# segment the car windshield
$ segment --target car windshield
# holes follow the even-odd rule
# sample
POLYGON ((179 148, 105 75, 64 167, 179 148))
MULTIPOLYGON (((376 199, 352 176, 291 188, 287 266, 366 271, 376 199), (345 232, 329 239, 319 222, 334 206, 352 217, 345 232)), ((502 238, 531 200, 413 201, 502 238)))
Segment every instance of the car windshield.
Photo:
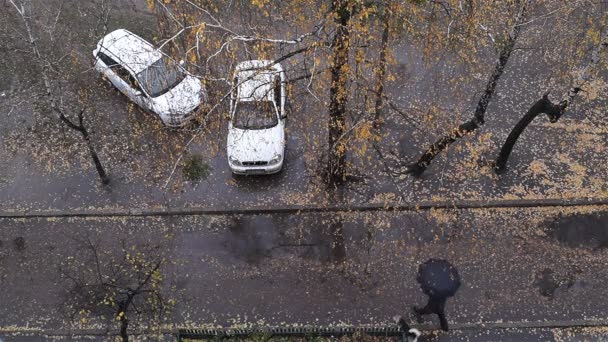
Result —
POLYGON ((181 82, 185 78, 185 74, 178 66, 176 62, 167 56, 163 55, 163 56, 147 68, 139 73, 137 74, 137 78, 143 89, 152 97, 156 97, 164 94, 181 82))
POLYGON ((238 102, 237 105, 233 120, 234 127, 240 129, 264 129, 273 127, 278 124, 278 116, 274 107, 274 104, 270 101, 245 101, 243 102, 238 102))

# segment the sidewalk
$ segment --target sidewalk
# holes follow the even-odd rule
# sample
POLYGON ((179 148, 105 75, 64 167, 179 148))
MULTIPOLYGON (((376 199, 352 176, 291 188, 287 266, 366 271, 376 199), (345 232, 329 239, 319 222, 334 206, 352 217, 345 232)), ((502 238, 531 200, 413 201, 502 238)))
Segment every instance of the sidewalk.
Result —
MULTIPOLYGON (((605 266, 608 261, 607 241, 597 240, 608 223, 608 205, 560 207, 467 209, 436 209, 409 212, 379 211, 330 213, 270 214, 122 217, 40 218, 0 219, 1 260, 0 281, 4 290, 0 295, 0 331, 30 330, 61 331, 70 325, 56 313, 66 293, 56 272, 58 263, 76 253, 69 236, 87 233, 108 242, 124 239, 129 243, 138 241, 161 242, 166 246, 166 258, 172 261, 164 271, 167 297, 177 301, 172 317, 167 317, 166 326, 187 328, 257 326, 327 326, 391 324, 392 315, 401 314, 411 323, 415 322, 410 307, 426 301, 415 280, 417 265, 432 257, 447 259, 459 269, 463 284, 456 296, 447 302, 447 316, 452 328, 501 327, 549 327, 606 325, 608 289, 604 286, 608 279, 605 266), (24 237, 26 248, 21 252, 12 245, 15 237, 24 237), (342 222, 342 234, 328 230, 337 219, 342 222)), ((437 322, 429 316, 422 327, 436 329, 437 322)), ((84 330, 98 326, 83 326, 84 330)))

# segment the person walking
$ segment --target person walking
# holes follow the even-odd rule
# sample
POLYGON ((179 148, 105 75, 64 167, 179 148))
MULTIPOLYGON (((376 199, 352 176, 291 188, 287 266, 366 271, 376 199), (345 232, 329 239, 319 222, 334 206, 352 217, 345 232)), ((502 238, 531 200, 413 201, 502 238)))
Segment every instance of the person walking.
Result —
POLYGON ((441 329, 448 332, 448 323, 445 314, 445 304, 447 300, 447 297, 430 296, 429 295, 429 299, 425 307, 421 308, 415 306, 414 309, 417 315, 437 314, 440 322, 441 329))
POLYGON ((437 314, 439 318, 441 329, 448 332, 448 323, 445 314, 445 305, 448 298, 454 296, 461 284, 460 275, 455 267, 445 260, 439 259, 430 259, 419 266, 417 280, 420 284, 422 290, 429 298, 425 307, 421 308, 415 306, 414 309, 417 315, 437 314))

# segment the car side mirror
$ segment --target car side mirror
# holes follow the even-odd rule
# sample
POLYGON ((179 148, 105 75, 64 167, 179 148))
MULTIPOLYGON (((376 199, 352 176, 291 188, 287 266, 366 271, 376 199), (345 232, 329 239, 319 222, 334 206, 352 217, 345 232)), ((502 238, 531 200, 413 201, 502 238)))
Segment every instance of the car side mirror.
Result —
POLYGON ((282 114, 281 119, 283 119, 287 118, 287 113, 292 111, 293 110, 291 104, 291 102, 287 101, 286 101, 284 110, 283 111, 283 116, 282 114))

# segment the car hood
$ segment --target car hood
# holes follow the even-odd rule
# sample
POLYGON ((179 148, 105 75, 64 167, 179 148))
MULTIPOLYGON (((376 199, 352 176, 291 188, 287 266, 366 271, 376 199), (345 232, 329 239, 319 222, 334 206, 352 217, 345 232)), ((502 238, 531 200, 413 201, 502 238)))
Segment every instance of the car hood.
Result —
POLYGON ((171 115, 186 115, 197 107, 203 100, 203 96, 204 96, 201 82, 196 78, 188 74, 179 84, 163 95, 153 98, 152 99, 155 112, 164 117, 168 117, 171 115))
POLYGON ((247 161, 269 161, 278 154, 283 155, 285 143, 284 130, 284 125, 282 121, 276 126, 268 129, 256 130, 248 130, 238 129, 231 126, 229 128, 227 146, 227 153, 229 157, 233 157, 242 162, 247 161))

